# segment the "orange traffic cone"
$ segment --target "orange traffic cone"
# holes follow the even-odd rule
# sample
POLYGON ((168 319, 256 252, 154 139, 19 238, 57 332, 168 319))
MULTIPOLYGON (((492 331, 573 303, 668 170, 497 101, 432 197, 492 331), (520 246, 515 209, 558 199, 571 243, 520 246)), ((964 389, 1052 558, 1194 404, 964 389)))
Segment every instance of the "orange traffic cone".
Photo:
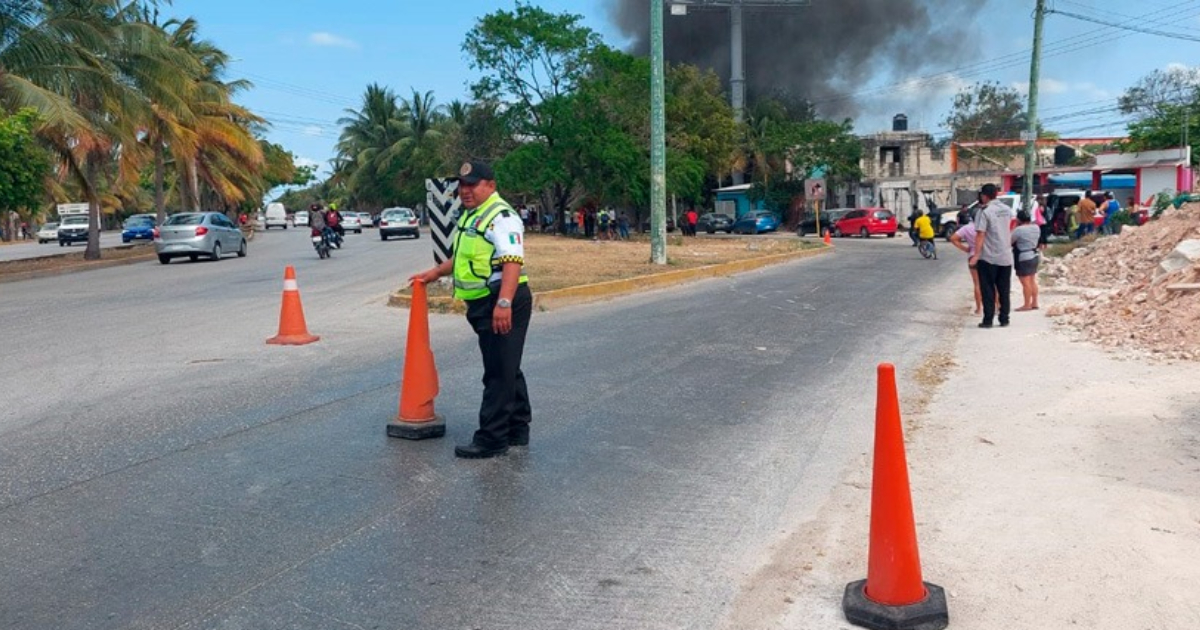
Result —
POLYGON ((434 412, 434 401, 439 391, 438 377, 430 342, 427 295, 425 282, 415 281, 412 286, 413 291, 411 304, 405 357, 400 396, 399 415, 387 425, 387 434, 392 437, 416 440, 443 436, 445 432, 445 419, 434 412))
POLYGON ((832 243, 830 232, 827 228, 824 233, 824 244, 827 245, 831 245, 832 243))
POLYGON ((318 341, 320 337, 309 334, 307 330, 297 282, 293 266, 286 266, 283 295, 278 335, 267 340, 267 344, 278 345, 304 345, 318 341))
POLYGON ((870 525, 868 579, 851 583, 846 588, 842 607, 849 622, 877 630, 940 630, 948 625, 948 611, 944 590, 939 586, 923 582, 916 536, 894 366, 885 363, 878 366, 878 385, 870 525))

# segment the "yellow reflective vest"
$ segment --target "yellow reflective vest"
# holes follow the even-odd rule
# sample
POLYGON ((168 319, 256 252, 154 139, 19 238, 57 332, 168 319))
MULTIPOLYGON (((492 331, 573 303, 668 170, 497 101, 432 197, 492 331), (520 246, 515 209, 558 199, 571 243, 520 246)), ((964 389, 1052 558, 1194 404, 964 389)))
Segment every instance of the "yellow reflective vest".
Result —
MULTIPOLYGON (((504 211, 515 212, 498 194, 494 195, 473 211, 465 212, 457 223, 457 234, 453 250, 454 262, 453 271, 454 293, 455 298, 467 301, 484 298, 489 295, 488 280, 492 274, 500 269, 501 264, 497 259, 495 246, 485 238, 485 234, 495 219, 504 211)), ((527 282, 527 277, 523 271, 518 281, 523 284, 527 282)))

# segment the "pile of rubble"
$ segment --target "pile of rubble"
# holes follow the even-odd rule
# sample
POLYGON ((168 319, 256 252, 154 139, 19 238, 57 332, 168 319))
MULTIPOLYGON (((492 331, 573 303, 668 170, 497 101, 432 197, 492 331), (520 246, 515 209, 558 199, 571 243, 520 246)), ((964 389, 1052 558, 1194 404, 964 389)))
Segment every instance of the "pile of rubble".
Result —
POLYGON ((1048 259, 1043 277, 1044 288, 1070 293, 1078 297, 1051 307, 1049 315, 1079 332, 1080 336, 1112 347, 1145 351, 1162 358, 1200 361, 1200 204, 1188 204, 1179 209, 1168 209, 1161 218, 1140 227, 1125 227, 1120 235, 1100 239, 1091 245, 1074 250, 1062 259, 1048 259))

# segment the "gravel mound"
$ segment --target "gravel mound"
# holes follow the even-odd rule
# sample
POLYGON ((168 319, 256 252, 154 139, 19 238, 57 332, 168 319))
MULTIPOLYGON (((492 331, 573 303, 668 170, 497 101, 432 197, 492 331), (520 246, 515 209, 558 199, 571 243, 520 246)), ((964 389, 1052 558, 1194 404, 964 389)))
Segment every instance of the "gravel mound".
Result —
POLYGON ((1101 238, 1087 247, 1076 249, 1061 259, 1052 259, 1047 262, 1044 282, 1051 288, 1075 295, 1074 299, 1055 305, 1047 313, 1088 339, 1109 347, 1141 351, 1166 359, 1200 360, 1200 290, 1179 290, 1178 285, 1200 284, 1200 260, 1189 259, 1180 265, 1182 251, 1194 252, 1197 244, 1189 241, 1200 240, 1200 204, 1188 204, 1177 210, 1168 209, 1161 218, 1139 227, 1126 226, 1118 236, 1101 238))

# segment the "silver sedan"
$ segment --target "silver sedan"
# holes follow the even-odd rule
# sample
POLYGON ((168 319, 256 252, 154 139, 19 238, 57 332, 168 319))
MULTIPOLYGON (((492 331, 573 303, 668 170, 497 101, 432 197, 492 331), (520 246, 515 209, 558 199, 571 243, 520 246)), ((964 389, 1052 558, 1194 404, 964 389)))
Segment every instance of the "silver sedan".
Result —
POLYGON ((239 227, 221 213, 209 212, 181 213, 170 216, 155 232, 154 241, 159 262, 167 265, 173 257, 185 256, 194 261, 203 256, 216 261, 229 252, 236 252, 239 257, 245 257, 247 253, 246 241, 239 227))

